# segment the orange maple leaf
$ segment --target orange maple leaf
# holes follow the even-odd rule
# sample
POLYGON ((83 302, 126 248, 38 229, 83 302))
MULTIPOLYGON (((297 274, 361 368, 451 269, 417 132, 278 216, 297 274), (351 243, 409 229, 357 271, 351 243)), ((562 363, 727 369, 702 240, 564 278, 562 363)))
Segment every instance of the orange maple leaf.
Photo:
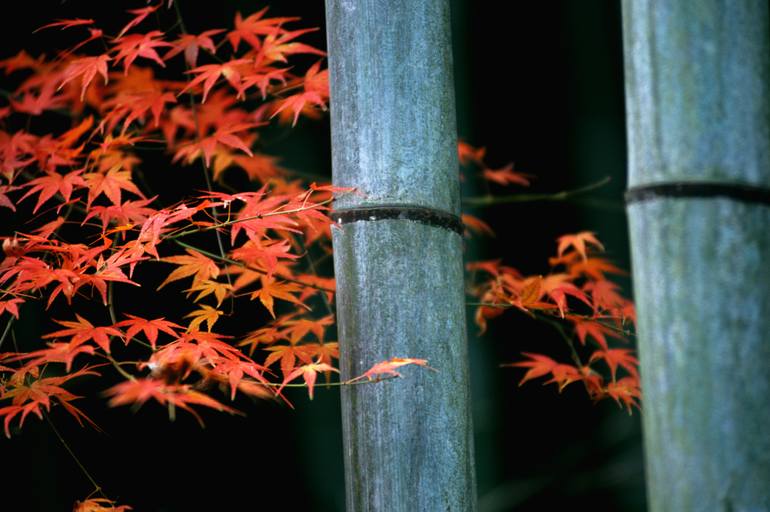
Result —
POLYGON ((205 321, 206 323, 207 331, 210 332, 213 326, 224 313, 214 307, 203 304, 201 304, 199 309, 185 315, 185 318, 192 318, 187 329, 189 331, 196 331, 201 324, 205 321))
POLYGON ((198 75, 188 83, 177 95, 181 95, 199 84, 203 83, 203 94, 202 103, 205 103, 209 93, 220 77, 224 77, 238 92, 238 96, 242 97, 241 78, 241 71, 244 66, 252 62, 251 59, 245 59, 241 58, 228 61, 222 64, 210 64, 197 67, 187 72, 198 75))
POLYGON ((589 363, 602 358, 606 362, 610 369, 613 381, 615 381, 617 368, 619 366, 625 369, 633 377, 638 378, 638 367, 639 361, 632 354, 634 353, 629 349, 605 349, 595 351, 590 358, 589 363))
POLYGON ((106 326, 96 327, 87 320, 76 313, 76 321, 54 320, 57 323, 67 328, 47 334, 42 336, 43 339, 70 337, 70 344, 73 348, 86 342, 92 340, 107 353, 110 354, 110 337, 114 336, 119 338, 123 338, 123 333, 119 330, 112 326, 106 326))
POLYGON ((391 357, 391 359, 377 363, 361 375, 348 382, 356 381, 363 378, 367 378, 371 381, 382 376, 401 377, 401 375, 396 369, 406 365, 412 364, 424 367, 436 371, 436 370, 428 366, 428 359, 391 357))
POLYGON ((84 169, 79 169, 63 175, 56 172, 47 172, 46 176, 33 179, 26 184, 30 189, 18 200, 21 201, 33 194, 39 193, 38 200, 33 210, 34 214, 46 202, 58 192, 61 194, 65 202, 69 202, 73 190, 77 187, 86 187, 86 182, 80 175, 84 169))
POLYGON ((583 260, 587 259, 586 248, 586 243, 594 246, 601 250, 605 250, 600 241, 596 238, 593 232, 584 231, 573 235, 566 235, 562 236, 557 239, 558 245, 557 253, 560 258, 571 246, 582 256, 583 260))
POLYGON ((126 32, 141 23, 145 19, 152 13, 154 12, 160 7, 161 3, 155 4, 157 5, 136 9, 127 10, 127 12, 134 15, 134 16, 121 30, 116 37, 116 39, 120 39, 126 32))
POLYGON ((225 126, 218 129, 211 135, 206 137, 199 141, 188 144, 180 148, 174 156, 173 161, 177 161, 183 159, 188 163, 192 162, 202 154, 207 168, 210 167, 212 156, 216 153, 218 145, 223 145, 240 150, 250 156, 254 155, 248 146, 239 136, 234 134, 253 128, 258 125, 251 123, 241 123, 230 126, 225 126))
POLYGON ((314 387, 317 377, 317 372, 335 372, 339 373, 338 370, 328 364, 319 362, 305 365, 295 369, 285 377, 284 381, 277 391, 279 393, 290 382, 301 376, 302 376, 308 389, 309 397, 312 401, 314 392, 314 387))
POLYGON ((67 83, 81 76, 81 82, 82 86, 80 100, 84 99, 86 89, 98 72, 104 79, 104 84, 108 84, 108 62, 112 59, 106 54, 93 57, 86 57, 72 61, 65 70, 62 76, 63 80, 58 87, 59 90, 67 83))
POLYGON ((202 282, 218 276, 220 272, 219 268, 213 260, 199 252, 192 249, 186 249, 187 255, 181 255, 164 258, 161 261, 172 263, 179 266, 158 286, 157 290, 159 290, 169 283, 191 276, 193 276, 193 286, 202 282))
POLYGON ((175 323, 166 320, 162 317, 150 320, 129 314, 124 315, 130 318, 114 324, 114 327, 128 327, 125 333, 125 342, 126 344, 141 331, 145 336, 152 346, 153 350, 156 348, 156 343, 160 331, 175 337, 179 336, 177 331, 183 330, 183 327, 175 323))
POLYGON ((638 400, 642 398, 638 378, 631 376, 619 379, 615 382, 611 382, 607 385, 606 394, 611 397, 621 406, 625 405, 630 415, 632 412, 632 407, 640 408, 638 400))
POLYGON ((287 108, 291 108, 294 114, 292 126, 295 126, 300 114, 307 105, 313 105, 325 110, 326 108, 326 101, 329 96, 329 86, 328 69, 320 70, 320 61, 309 68, 304 78, 304 92, 289 96, 282 101, 280 105, 270 117, 274 117, 287 108))
POLYGON ((503 186, 513 184, 524 186, 529 186, 531 176, 520 172, 513 171, 513 164, 509 164, 499 169, 484 168, 482 172, 482 177, 487 180, 503 186))
POLYGON ((544 355, 524 352, 522 354, 530 359, 529 361, 524 361, 513 363, 509 363, 500 365, 504 367, 515 367, 530 368, 519 383, 519 386, 530 380, 548 375, 558 363, 549 357, 544 355))
POLYGON ((122 164, 117 164, 109 169, 106 173, 98 172, 87 173, 83 176, 89 189, 87 204, 87 209, 90 208, 91 204, 100 194, 104 194, 114 205, 121 205, 121 189, 135 194, 145 199, 142 193, 131 180, 131 171, 123 169, 122 164))
POLYGON ((174 46, 171 43, 161 40, 164 33, 156 30, 145 34, 131 34, 120 39, 115 43, 114 48, 117 52, 115 59, 116 65, 123 61, 124 75, 127 75, 130 67, 135 60, 140 57, 152 60, 162 67, 165 67, 165 63, 160 57, 155 48, 168 47, 174 46))
POLYGON ((224 32, 224 29, 209 29, 197 35, 191 34, 182 34, 176 41, 172 42, 173 48, 163 56, 163 60, 167 60, 172 57, 184 52, 185 60, 188 65, 193 69, 196 65, 200 47, 204 49, 212 54, 216 54, 216 48, 211 36, 224 32))
POLYGON ((233 414, 240 414, 238 411, 223 404, 204 394, 194 390, 189 385, 168 385, 160 380, 148 378, 125 381, 105 391, 105 395, 110 396, 109 405, 114 406, 130 404, 135 404, 139 407, 152 398, 162 405, 172 404, 191 413, 203 427, 202 417, 190 406, 198 405, 233 414))
POLYGON ((302 287, 297 284, 289 282, 277 282, 274 277, 260 276, 262 287, 251 294, 251 299, 259 298, 261 302, 268 310, 273 318, 275 318, 274 308, 274 298, 276 298, 294 303, 306 308, 310 309, 292 293, 302 292, 302 287))
POLYGON ((76 501, 74 505, 73 512, 125 512, 129 510, 133 510, 131 506, 125 505, 117 505, 115 501, 110 500, 106 498, 89 498, 83 501, 76 501))

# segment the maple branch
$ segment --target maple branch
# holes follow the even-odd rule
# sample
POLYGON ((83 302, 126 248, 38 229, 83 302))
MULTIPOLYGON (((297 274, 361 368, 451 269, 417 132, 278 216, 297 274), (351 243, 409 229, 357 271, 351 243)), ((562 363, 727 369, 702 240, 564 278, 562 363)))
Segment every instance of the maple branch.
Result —
POLYGON ((9 332, 15 319, 15 317, 10 317, 8 322, 3 332, 2 336, 0 336, 0 347, 1 347, 9 332))
MULTIPOLYGON (((178 240, 172 240, 178 245, 182 247, 194 250, 210 258, 213 258, 223 262, 238 266, 263 275, 269 275, 266 271, 243 263, 239 261, 230 258, 219 256, 216 254, 199 248, 178 240)), ((279 276, 282 280, 295 283, 307 287, 328 292, 334 292, 336 290, 312 284, 293 278, 283 276, 279 276)))
MULTIPOLYGON (((200 128, 197 109, 192 94, 189 94, 189 103, 194 122, 196 135, 196 143, 200 144, 201 139, 200 128)), ((208 191, 212 192, 212 184, 209 175, 209 170, 205 160, 201 159, 200 162, 208 191)), ((175 4, 175 10, 180 29, 183 34, 187 34, 186 27, 181 12, 178 0, 175 4)), ((224 246, 220 232, 215 230, 218 249, 221 257, 225 257, 225 253, 224 246)), ((225 277, 229 286, 232 287, 232 281, 230 275, 226 273, 225 277)), ((234 298, 230 297, 230 309, 232 314, 234 308, 234 298)), ((188 73, 191 69, 189 63, 185 63, 188 73)), ((211 208, 216 217, 217 211, 216 207, 211 208)), ((172 414, 171 408, 169 413, 172 414)))
POLYGON ((574 341, 571 336, 567 335, 562 325, 558 321, 544 315, 538 314, 533 312, 533 315, 544 321, 554 327, 565 341, 570 350, 572 360, 576 364, 578 368, 583 368, 583 364, 574 346, 574 341))
POLYGON ((104 498, 108 498, 100 486, 91 475, 82 463, 57 429, 46 411, 42 410, 42 414, 51 428, 55 435, 86 477, 94 487, 94 492, 101 494, 104 498))
MULTIPOLYGON (((366 380, 362 379, 362 376, 357 377, 343 381, 330 382, 322 384, 318 384, 318 386, 329 387, 333 387, 352 386, 364 384, 374 384, 380 382, 396 379, 402 377, 399 375, 394 375, 392 376, 378 377, 371 380, 366 380)), ((278 387, 306 388, 309 386, 305 383, 288 383, 284 384, 280 383, 264 382, 257 383, 266 387, 273 387, 280 388, 278 387)))
MULTIPOLYGON (((307 206, 300 207, 288 210, 283 210, 277 209, 270 212, 237 219, 233 219, 203 227, 196 227, 161 237, 162 240, 171 240, 192 234, 214 230, 236 224, 270 217, 280 215, 285 215, 299 213, 315 209, 331 203, 335 198, 332 198, 307 206)), ((219 214, 214 207, 211 207, 215 216, 219 214)))
POLYGON ((571 190, 565 190, 555 193, 544 193, 516 194, 501 196, 493 196, 489 194, 480 197, 476 196, 462 198, 462 204, 468 206, 475 206, 480 207, 504 204, 545 201, 562 201, 597 189, 602 187, 611 181, 611 177, 607 176, 592 184, 579 188, 571 190))

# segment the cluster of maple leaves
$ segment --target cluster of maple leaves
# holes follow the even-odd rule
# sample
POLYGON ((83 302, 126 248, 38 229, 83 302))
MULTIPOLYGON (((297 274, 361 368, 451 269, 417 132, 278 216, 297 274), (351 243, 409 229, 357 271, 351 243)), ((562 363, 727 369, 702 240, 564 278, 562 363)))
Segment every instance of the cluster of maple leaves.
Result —
MULTIPOLYGON (((291 29, 298 18, 268 17, 265 9, 245 17, 237 13, 232 28, 188 33, 180 16, 174 33, 148 28, 163 3, 129 11, 128 23, 111 37, 91 19, 64 19, 40 28, 82 33, 77 45, 52 57, 33 57, 23 51, 0 62, 0 69, 19 83, 0 110, 0 207, 35 216, 20 229, 1 238, 4 256, 0 265, 0 313, 7 322, 0 340, 1 348, 28 302, 39 301, 49 308, 59 300, 69 305, 70 317, 53 319, 61 327, 45 335, 36 349, 0 351, 0 418, 9 437, 14 418, 20 427, 30 414, 41 417, 58 405, 83 424, 93 422, 72 402, 79 398, 65 388, 71 379, 99 376, 110 368, 124 379, 106 391, 112 405, 160 403, 172 414, 179 408, 201 419, 194 405, 237 414, 210 390, 220 387, 231 400, 239 393, 257 398, 286 400, 281 391, 301 377, 311 399, 319 372, 329 381, 338 357, 338 343, 327 338, 335 323, 329 304, 333 301, 334 278, 316 275, 309 251, 331 254, 329 208, 334 195, 352 191, 290 180, 275 157, 259 152, 259 129, 275 122, 295 125, 301 115, 317 119, 328 103, 328 71, 323 68, 324 52, 298 40, 313 29, 291 29), (179 319, 147 318, 113 308, 113 287, 142 286, 134 278, 136 267, 152 260, 174 266, 157 291, 182 285, 193 310, 179 319), (201 168, 209 189, 163 206, 142 181, 144 149, 166 151, 172 163, 201 168), (273 320, 248 333, 232 337, 213 330, 227 308, 257 298, 273 320), (147 356, 140 361, 121 361, 113 356, 115 345, 143 347, 147 356), (239 192, 224 179, 232 168, 244 172, 256 190, 239 192), (63 117, 69 127, 60 133, 46 133, 47 121, 28 128, 30 118, 63 117), (287 60, 298 54, 319 59, 298 76, 287 60), (216 239, 216 251, 190 244, 189 239, 207 233, 216 239), (99 318, 75 311, 86 301, 104 305, 99 318), (327 315, 313 314, 312 302, 326 305, 327 315)), ((609 347, 608 338, 621 338, 634 308, 604 276, 621 271, 589 250, 602 246, 589 232, 561 238, 551 275, 527 277, 497 261, 468 264, 475 281, 471 289, 481 302, 475 318, 481 329, 508 306, 571 324, 580 342, 597 344, 587 362, 559 363, 544 355, 526 354, 530 360, 512 364, 529 369, 522 381, 547 375, 561 387, 581 381, 592 398, 612 397, 630 407, 639 397, 637 363, 629 349, 609 347), (608 381, 592 366, 601 359, 611 372, 608 381), (618 367, 627 375, 618 379, 618 367)), ((528 185, 528 177, 508 167, 490 170, 484 163, 484 150, 459 143, 460 163, 479 165, 481 178, 498 185, 528 185)), ((421 359, 393 358, 340 385, 395 376, 404 364, 428 365, 421 359)), ((123 510, 104 497, 79 502, 77 510, 123 510)), ((470 230, 492 232, 484 222, 466 214, 463 219, 470 230)))
MULTIPOLYGON (((482 333, 487 330, 487 321, 501 315, 507 308, 515 308, 531 316, 553 323, 567 345, 572 356, 571 364, 563 363, 541 354, 524 353, 528 360, 502 365, 528 369, 519 384, 540 377, 551 377, 545 383, 556 383, 560 392, 569 384, 581 382, 592 400, 611 398, 631 411, 638 406, 641 395, 637 360, 632 349, 610 346, 609 339, 628 343, 636 322, 634 303, 621 295, 619 285, 608 279, 608 275, 624 275, 624 271, 599 255, 605 248, 593 233, 587 231, 560 237, 557 241, 557 255, 549 260, 550 272, 546 275, 526 275, 498 260, 472 262, 465 265, 471 275, 468 293, 480 301, 476 307, 475 320, 482 333), (586 361, 576 349, 575 340, 583 346, 592 344, 586 361), (610 378, 606 379, 602 371, 594 366, 601 361, 606 367, 610 378), (619 367, 624 373, 623 377, 618 375, 619 367)), ((527 177, 513 171, 511 165, 493 171, 484 164, 485 150, 461 142, 459 148, 460 164, 480 166, 484 179, 503 185, 511 183, 528 185, 527 177)), ((479 219, 464 215, 465 225, 481 233, 492 233, 491 228, 479 219)))

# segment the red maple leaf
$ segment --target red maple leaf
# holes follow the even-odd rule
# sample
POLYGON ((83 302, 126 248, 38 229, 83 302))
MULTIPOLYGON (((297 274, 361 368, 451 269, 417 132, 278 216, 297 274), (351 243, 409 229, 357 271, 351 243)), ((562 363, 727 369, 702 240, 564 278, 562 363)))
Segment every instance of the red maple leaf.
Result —
POLYGON ((245 66, 253 61, 244 58, 231 60, 222 64, 215 64, 203 65, 187 72, 199 75, 192 79, 183 90, 178 93, 178 96, 198 85, 203 83, 203 94, 202 103, 205 103, 209 92, 221 76, 225 78, 235 89, 239 91, 239 98, 242 94, 241 83, 241 72, 245 66))
POLYGON ((67 83, 76 78, 81 77, 81 94, 80 99, 83 100, 86 89, 98 72, 104 79, 104 84, 108 84, 108 67, 107 62, 111 60, 108 54, 103 54, 95 57, 85 57, 72 61, 63 73, 63 79, 58 88, 60 89, 67 83))
POLYGON ((115 59, 116 66, 123 60, 124 74, 127 74, 130 67, 135 60, 140 57, 154 61, 162 67, 166 65, 156 50, 157 48, 174 46, 172 44, 162 40, 163 32, 155 30, 145 34, 131 34, 120 39, 115 43, 114 48, 117 52, 115 59))
POLYGON ((600 241, 596 238, 593 232, 584 231, 573 235, 565 235, 558 238, 558 246, 557 253, 560 258, 571 246, 583 259, 587 259, 586 248, 586 244, 592 245, 603 251, 604 248, 600 241))
POLYGON ((328 364, 318 362, 320 363, 315 363, 307 364, 295 369, 287 375, 277 393, 281 392, 285 385, 299 377, 302 376, 308 389, 309 397, 312 401, 314 392, 314 387, 317 377, 318 372, 338 372, 338 370, 328 364))
POLYGON ((86 181, 80 176, 84 169, 79 169, 63 175, 56 172, 49 172, 44 176, 30 180, 25 186, 31 187, 19 200, 19 202, 36 193, 40 193, 33 212, 34 213, 46 202, 58 192, 61 194, 65 202, 69 202, 72 193, 75 188, 86 188, 86 181))
POLYGON ((70 337, 69 344, 74 348, 92 339, 101 349, 110 354, 110 337, 114 336, 119 338, 123 338, 123 333, 119 330, 112 326, 106 326, 96 327, 87 320, 76 313, 76 321, 54 320, 57 323, 67 328, 47 334, 42 336, 43 339, 70 337))
POLYGON ((282 100, 280 105, 274 112, 271 117, 275 116, 285 109, 290 108, 294 114, 292 126, 296 125, 299 115, 308 104, 326 110, 326 101, 329 96, 329 86, 328 69, 320 70, 320 61, 309 68, 304 78, 304 92, 292 95, 282 100))
POLYGON ((130 319, 121 321, 115 324, 114 327, 128 327, 125 332, 125 342, 126 344, 141 331, 150 343, 154 351, 160 330, 176 338, 178 337, 178 331, 185 330, 182 326, 166 320, 162 317, 150 320, 129 314, 124 314, 130 319))

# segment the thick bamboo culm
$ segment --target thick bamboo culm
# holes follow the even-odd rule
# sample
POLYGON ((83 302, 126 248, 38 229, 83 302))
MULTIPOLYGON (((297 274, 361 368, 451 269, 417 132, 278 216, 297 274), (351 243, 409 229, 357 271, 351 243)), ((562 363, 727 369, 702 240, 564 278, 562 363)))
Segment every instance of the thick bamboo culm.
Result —
POLYGON ((352 511, 475 511, 474 472, 466 338, 461 235, 435 219, 456 219, 459 214, 459 187, 448 2, 444 0, 378 0, 370 1, 326 0, 330 75, 333 169, 333 184, 359 190, 336 201, 335 210, 351 214, 333 234, 342 379, 361 374, 376 362, 395 357, 425 358, 438 372, 415 368, 404 369, 405 378, 342 389, 342 401, 347 510, 352 511), (355 215, 364 208, 387 205, 384 217, 355 215))
POLYGON ((643 396, 643 426, 650 511, 731 511, 770 510, 770 201, 770 44, 767 0, 624 0, 623 7, 629 163, 629 219, 643 396))

